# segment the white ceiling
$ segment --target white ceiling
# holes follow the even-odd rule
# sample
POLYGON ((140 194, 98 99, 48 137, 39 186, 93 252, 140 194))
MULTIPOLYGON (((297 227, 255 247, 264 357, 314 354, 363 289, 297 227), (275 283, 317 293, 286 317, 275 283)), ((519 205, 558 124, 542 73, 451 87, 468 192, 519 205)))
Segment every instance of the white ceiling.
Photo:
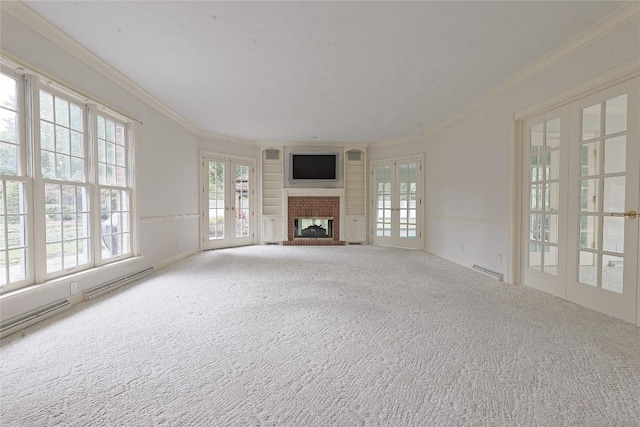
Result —
POLYGON ((27 5, 203 131, 259 141, 299 142, 337 141, 348 142, 375 142, 421 135, 508 78, 616 10, 625 3, 605 1, 531 2, 326 2, 98 1, 27 1, 27 5))

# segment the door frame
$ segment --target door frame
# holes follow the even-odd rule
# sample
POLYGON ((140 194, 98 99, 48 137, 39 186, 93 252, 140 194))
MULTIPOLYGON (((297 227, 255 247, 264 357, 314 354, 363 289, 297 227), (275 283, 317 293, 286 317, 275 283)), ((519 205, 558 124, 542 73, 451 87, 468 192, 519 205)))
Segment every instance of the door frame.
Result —
POLYGON ((376 209, 374 204, 377 200, 377 195, 375 173, 375 169, 379 166, 404 162, 416 161, 420 164, 417 193, 418 201, 416 213, 417 222, 416 227, 419 242, 416 250, 424 250, 426 237, 424 236, 425 220, 425 205, 426 203, 424 199, 425 175, 424 169, 425 165, 425 152, 411 155, 396 157, 371 160, 369 163, 369 199, 371 204, 368 217, 369 243, 375 245, 375 239, 376 209))
MULTIPOLYGON (((257 241, 256 234, 256 208, 255 204, 256 196, 255 192, 256 178, 256 158, 228 155, 230 154, 219 153, 201 149, 198 153, 198 187, 199 233, 199 251, 210 250, 212 248, 206 248, 204 244, 208 235, 208 225, 206 228, 204 218, 208 213, 203 206, 208 197, 206 197, 206 191, 209 177, 205 178, 206 172, 205 164, 206 160, 212 158, 232 162, 249 163, 252 170, 249 181, 250 191, 250 213, 251 245, 255 245, 257 241)), ((230 245, 221 247, 221 248, 234 247, 230 245)))
MULTIPOLYGON (((522 242, 523 213, 521 189, 523 185, 523 125, 526 120, 553 110, 610 87, 640 76, 640 62, 634 59, 613 68, 564 91, 550 98, 518 111, 514 112, 510 125, 509 151, 510 167, 509 198, 509 244, 508 251, 510 260, 507 264, 507 269, 505 281, 512 284, 523 284, 523 276, 522 265, 524 258, 522 242)), ((636 317, 636 326, 640 327, 640 288, 637 292, 636 317)), ((640 277, 640 263, 638 263, 637 277, 640 277)))

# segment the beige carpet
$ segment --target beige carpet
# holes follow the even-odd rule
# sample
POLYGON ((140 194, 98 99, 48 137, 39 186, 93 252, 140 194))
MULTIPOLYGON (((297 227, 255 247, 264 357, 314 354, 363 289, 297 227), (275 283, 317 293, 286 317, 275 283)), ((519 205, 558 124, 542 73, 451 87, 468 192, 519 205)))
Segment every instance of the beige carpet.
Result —
POLYGON ((467 425, 558 425, 640 426, 640 329, 528 288, 505 285, 467 269, 421 252, 368 246, 332 247, 297 247, 257 246, 200 253, 145 279, 4 339, 0 348, 1 426, 69 425, 86 426, 173 426, 280 425, 294 426, 413 425, 458 426, 467 425))

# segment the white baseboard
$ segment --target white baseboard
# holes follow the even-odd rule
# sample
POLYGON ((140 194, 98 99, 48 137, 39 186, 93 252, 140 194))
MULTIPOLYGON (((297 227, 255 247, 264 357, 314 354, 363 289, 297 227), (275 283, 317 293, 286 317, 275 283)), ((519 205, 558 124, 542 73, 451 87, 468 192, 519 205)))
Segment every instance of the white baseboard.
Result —
POLYGON ((199 249, 195 249, 177 255, 168 259, 164 260, 153 265, 154 270, 158 270, 166 267, 185 258, 186 258, 199 252, 199 249))

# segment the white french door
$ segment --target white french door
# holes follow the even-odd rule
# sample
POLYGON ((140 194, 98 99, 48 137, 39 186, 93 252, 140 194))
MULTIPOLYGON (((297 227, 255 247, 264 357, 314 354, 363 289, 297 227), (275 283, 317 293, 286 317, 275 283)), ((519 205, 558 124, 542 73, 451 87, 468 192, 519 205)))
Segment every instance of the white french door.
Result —
POLYGON ((232 159, 221 157, 213 157, 204 155, 202 159, 202 179, 203 185, 201 233, 202 239, 202 250, 254 244, 254 234, 253 181, 254 165, 251 160, 232 159))
POLYGON ((560 108, 534 118, 525 122, 523 139, 525 148, 524 175, 525 189, 522 194, 529 194, 523 200, 523 209, 526 213, 523 221, 525 265, 523 271, 523 283, 562 298, 566 298, 567 262, 567 246, 568 206, 567 202, 568 186, 568 168, 560 162, 569 158, 569 108, 560 108))
POLYGON ((640 239, 638 212, 640 208, 640 164, 639 109, 640 78, 634 78, 524 122, 524 195, 524 232, 523 283, 626 321, 640 324, 638 316, 639 243, 640 239))
POLYGON ((413 158, 390 160, 375 163, 372 168, 373 195, 372 199, 375 215, 373 227, 373 244, 418 249, 422 249, 422 160, 418 157, 413 158))

